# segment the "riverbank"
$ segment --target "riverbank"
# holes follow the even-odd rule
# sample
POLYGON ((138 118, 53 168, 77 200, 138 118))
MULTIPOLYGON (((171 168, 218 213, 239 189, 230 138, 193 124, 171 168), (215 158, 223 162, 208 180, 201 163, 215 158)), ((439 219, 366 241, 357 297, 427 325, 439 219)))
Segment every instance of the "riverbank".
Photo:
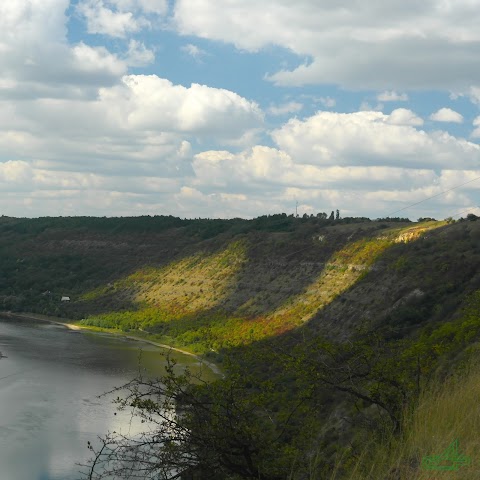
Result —
POLYGON ((91 328, 86 326, 69 323, 65 319, 39 314, 27 312, 0 312, 0 316, 3 316, 9 318, 41 321, 59 325, 76 331, 83 330, 95 333, 105 333, 109 335, 119 336, 124 338, 149 344, 163 349, 175 351, 194 358, 201 364, 206 366, 215 374, 221 376, 223 375, 220 369, 216 364, 212 363, 193 353, 168 345, 156 342, 145 338, 123 333, 110 331, 106 329, 91 328))

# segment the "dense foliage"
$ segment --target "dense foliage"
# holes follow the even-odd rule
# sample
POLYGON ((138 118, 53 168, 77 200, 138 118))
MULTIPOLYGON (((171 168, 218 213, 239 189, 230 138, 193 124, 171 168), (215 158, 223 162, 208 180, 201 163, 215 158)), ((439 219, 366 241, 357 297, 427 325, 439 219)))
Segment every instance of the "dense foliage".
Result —
POLYGON ((200 479, 318 479, 328 478, 335 467, 339 478, 348 475, 350 465, 362 448, 365 435, 379 438, 389 431, 400 436, 403 415, 416 404, 423 386, 430 380, 447 354, 465 352, 466 347, 480 338, 480 290, 469 298, 459 319, 433 329, 425 329, 412 339, 388 340, 384 334, 373 332, 361 334, 358 340, 345 343, 333 342, 320 337, 294 346, 290 351, 267 345, 253 352, 244 350, 234 361, 225 363, 225 378, 212 383, 193 382, 189 372, 179 375, 174 374, 172 363, 167 367, 165 376, 161 380, 136 379, 125 387, 129 394, 117 400, 121 408, 132 408, 151 428, 135 439, 109 434, 100 447, 92 447, 95 457, 86 475, 91 479, 102 478, 114 473, 115 478, 200 479), (332 399, 342 404, 355 434, 350 430, 349 441, 335 445, 333 438, 320 440, 318 436, 327 423, 325 407, 332 399), (256 365, 271 364, 268 376, 256 371, 256 365))

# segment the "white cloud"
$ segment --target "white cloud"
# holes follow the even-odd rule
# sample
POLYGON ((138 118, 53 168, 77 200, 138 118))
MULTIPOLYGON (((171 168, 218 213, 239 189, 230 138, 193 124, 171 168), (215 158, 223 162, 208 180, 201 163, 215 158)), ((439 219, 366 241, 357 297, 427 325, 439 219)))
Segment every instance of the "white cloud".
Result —
POLYGON ((167 80, 154 76, 131 76, 124 76, 122 85, 100 89, 97 99, 93 101, 58 99, 43 99, 18 103, 6 101, 0 102, 0 158, 29 158, 42 163, 43 168, 99 172, 114 172, 118 170, 128 173, 135 171, 148 174, 170 176, 188 175, 191 171, 188 162, 191 155, 190 141, 205 141, 213 139, 221 145, 223 137, 225 143, 254 141, 254 132, 262 126, 263 114, 257 105, 230 91, 193 84, 190 88, 174 85, 167 80))
POLYGON ((31 176, 31 168, 28 162, 22 161, 11 161, 12 160, 0 164, 0 184, 5 184, 5 185, 14 183, 19 184, 24 184, 27 179, 31 176))
POLYGON ((434 121, 440 122, 444 122, 463 123, 463 116, 459 113, 449 108, 444 107, 435 112, 431 114, 429 118, 434 121))
POLYGON ((299 112, 303 108, 303 104, 295 101, 290 102, 278 105, 273 105, 269 107, 268 112, 273 115, 278 116, 293 113, 299 112))
POLYGON ((82 42, 72 49, 72 66, 76 71, 77 74, 89 76, 110 76, 113 78, 121 76, 125 71, 125 64, 117 58, 117 56, 112 54, 104 47, 90 47, 82 42))
MULTIPOLYGON (((22 2, 2 2, 0 8, 0 189, 3 193, 0 203, 3 212, 24 215, 91 213, 96 214, 136 214, 165 212, 166 199, 188 184, 194 174, 191 163, 195 148, 203 143, 234 144, 244 146, 255 141, 257 133, 263 128, 263 113, 257 104, 231 91, 195 84, 187 88, 156 76, 126 75, 128 65, 141 66, 153 61, 155 55, 140 40, 128 39, 128 51, 114 54, 102 46, 91 46, 84 42, 71 46, 66 38, 68 0, 26 0, 22 2)), ((135 12, 135 21, 142 17, 151 22, 147 14, 165 14, 166 2, 116 0, 96 3, 115 12, 135 12)), ((129 32, 127 27, 110 33, 129 32)), ((167 213, 176 214, 176 205, 167 213)))
POLYGON ((204 56, 208 53, 197 46, 193 44, 187 44, 183 46, 182 45, 181 50, 198 61, 204 56))
POLYGON ((480 137, 480 116, 477 116, 473 121, 473 126, 476 127, 472 133, 471 132, 471 136, 476 138, 480 137))
POLYGON ((125 60, 129 66, 145 66, 155 61, 155 55, 153 51, 146 48, 146 47, 143 43, 136 40, 132 39, 129 43, 128 49, 125 60))
POLYGON ((275 148, 263 146, 257 146, 237 154, 226 151, 208 151, 197 154, 194 159, 193 166, 195 173, 194 184, 214 188, 221 187, 226 190, 234 190, 240 187, 249 189, 253 185, 263 185, 264 190, 294 187, 307 189, 316 188, 344 188, 347 182, 350 189, 397 187, 399 183, 407 183, 419 186, 433 181, 436 177, 433 171, 428 169, 408 169, 399 167, 381 166, 330 166, 314 165, 307 163, 302 159, 295 159, 284 151, 275 148))
POLYGON ((71 47, 67 42, 66 29, 67 18, 65 12, 68 7, 68 0, 25 0, 13 2, 0 2, 0 61, 1 81, 0 98, 14 98, 23 99, 46 97, 76 97, 91 98, 95 96, 99 86, 113 85, 126 71, 126 63, 102 46, 92 47, 82 42, 71 47))
POLYGON ((286 124, 272 132, 272 137, 278 146, 298 162, 315 165, 330 166, 390 166, 416 168, 446 168, 454 165, 458 168, 468 168, 476 165, 480 158, 480 146, 462 139, 458 139, 445 132, 433 132, 429 133, 416 129, 414 125, 419 123, 412 111, 394 110, 390 116, 379 112, 358 112, 347 114, 328 112, 319 112, 315 115, 304 120, 291 119, 286 124))
POLYGON ((87 23, 87 32, 93 34, 103 34, 115 37, 126 37, 128 34, 136 32, 141 29, 142 25, 134 16, 132 12, 126 11, 127 12, 114 11, 106 6, 101 0, 88 0, 82 2, 77 5, 77 11, 84 16, 87 23))
MULTIPOLYGON (((177 85, 156 75, 129 75, 128 66, 146 66, 154 60, 154 51, 132 34, 166 23, 167 2, 162 0, 85 0, 77 4, 89 28, 114 38, 115 53, 100 44, 89 45, 87 40, 71 45, 67 36, 68 0, 24 0, 0 3, 0 191, 0 209, 7 214, 38 215, 43 214, 169 214, 191 216, 241 216, 290 210, 295 195, 306 212, 340 208, 343 214, 377 216, 475 177, 480 156, 478 144, 441 132, 421 131, 423 120, 410 109, 397 109, 386 115, 365 104, 366 111, 342 114, 322 111, 301 120, 292 118, 271 132, 273 143, 261 145, 265 131, 264 114, 256 103, 232 91, 198 84, 177 85)), ((293 8, 286 0, 197 2, 176 1, 176 27, 199 36, 234 42, 240 49, 255 50, 275 43, 313 60, 304 67, 314 82, 325 81, 351 86, 359 75, 360 86, 374 83, 380 101, 403 101, 405 88, 412 85, 412 70, 405 70, 404 48, 414 46, 414 29, 425 32, 425 15, 406 37, 401 17, 417 14, 425 6, 411 3, 412 13, 405 11, 405 2, 364 7, 365 11, 304 0, 293 8), (271 10, 270 23, 261 24, 263 12, 271 10), (322 62, 322 74, 314 73, 315 63, 322 62), (384 8, 384 19, 370 15, 384 8), (329 24, 318 22, 318 15, 325 14, 329 24), (191 18, 180 17, 189 5, 191 18), (400 10, 392 21, 389 8, 400 10), (215 9, 209 18, 196 15, 215 9), (395 76, 388 69, 394 64, 395 76), (399 85, 389 81, 398 77, 399 85)), ((310 96, 309 102, 300 93, 281 104, 272 104, 269 114, 296 114, 307 104, 334 108, 335 98, 310 96)), ((438 212, 474 203, 474 183, 434 200, 438 212)), ((478 101, 480 89, 473 84, 465 91, 458 85, 448 87, 478 101)), ((190 37, 183 51, 198 58, 204 53, 190 37)), ((422 64, 415 81, 425 87, 430 80, 422 64)), ((451 56, 447 48, 445 84, 451 81, 451 56)), ((462 36, 467 54, 475 56, 468 37, 462 36)), ((480 117, 474 121, 474 135, 480 136, 480 117)), ((433 58, 438 45, 429 37, 433 58)), ((411 62, 418 61, 421 51, 412 53, 411 62)), ((470 67, 456 70, 466 78, 470 67)), ((286 72, 286 84, 297 74, 286 72)), ((461 8, 467 8, 464 0, 459 0, 461 8)), ((434 11, 433 20, 442 16, 434 11)), ((458 13, 458 3, 451 7, 458 13)))
MULTIPOLYGON (((120 85, 100 89, 96 100, 48 98, 20 101, 0 100, 0 159, 10 159, 0 163, 0 189, 3 193, 0 209, 11 214, 13 208, 30 215, 47 214, 139 214, 164 212, 167 199, 189 184, 194 174, 191 163, 193 155, 192 143, 215 140, 219 144, 237 141, 239 145, 254 140, 254 131, 262 126, 263 114, 257 105, 229 91, 194 84, 188 89, 158 77, 128 75, 120 85), (68 196, 71 208, 62 203, 61 211, 54 204, 54 200, 68 196), (87 196, 99 198, 95 206, 87 200, 87 196), (15 192, 21 192, 22 202, 15 201, 15 192), (115 191, 120 195, 121 201, 113 202, 115 191)), ((169 203, 169 214, 179 214, 180 205, 169 203)), ((192 203, 190 213, 196 210, 192 203)))
POLYGON ((392 111, 388 119, 388 123, 397 125, 423 126, 424 121, 413 112, 411 110, 400 108, 392 111))
POLYGON ((396 93, 398 92, 391 90, 393 91, 384 91, 384 92, 377 95, 377 100, 383 102, 391 102, 408 101, 408 95, 404 93, 402 94, 396 93))
POLYGON ((85 19, 87 26, 87 31, 92 34, 101 34, 115 37, 124 38, 145 28, 150 28, 152 25, 151 15, 164 15, 167 11, 168 5, 166 0, 81 0, 76 7, 76 11, 85 19))
POLYGON ((153 75, 131 75, 123 77, 124 87, 104 91, 104 101, 114 108, 116 104, 124 104, 128 111, 128 124, 135 129, 173 131, 215 135, 219 138, 237 133, 241 135, 246 130, 259 127, 263 121, 263 113, 257 104, 248 100, 229 90, 213 88, 203 85, 193 84, 188 88, 178 85, 174 85, 169 81, 153 75))
MULTIPOLYGON (((291 155, 280 149, 262 146, 257 146, 237 154, 227 151, 206 151, 196 155, 193 162, 195 174, 193 185, 196 199, 216 208, 214 193, 229 192, 233 195, 243 196, 249 199, 228 210, 231 217, 235 211, 247 211, 253 207, 253 199, 261 204, 266 212, 269 205, 266 199, 280 207, 276 211, 291 211, 295 198, 301 202, 303 212, 312 213, 340 208, 344 215, 386 216, 397 210, 457 186, 480 176, 480 170, 455 170, 451 168, 443 168, 434 163, 436 152, 434 146, 430 145, 430 158, 424 163, 426 168, 413 164, 411 168, 403 166, 397 155, 393 162, 384 159, 383 165, 347 166, 312 164, 311 159, 291 155), (400 165, 390 167, 390 163, 400 165)), ((413 209, 408 209, 401 214, 415 219, 421 216, 431 216, 433 211, 442 218, 452 215, 464 206, 471 205, 478 186, 473 182, 460 189, 451 191, 413 209)), ((463 163, 473 153, 461 143, 457 151, 452 150, 449 154, 450 165, 457 168, 456 157, 463 149, 463 163)), ((359 162, 352 153, 349 160, 353 164, 359 162)), ((477 149, 475 162, 478 166, 479 153, 477 149)), ((407 146, 404 152, 409 155, 407 146)), ((373 150, 371 143, 368 147, 373 150)))
POLYGON ((350 88, 406 90, 420 88, 432 88, 463 91, 475 83, 478 77, 477 66, 480 60, 480 11, 477 0, 459 0, 455 2, 436 0, 417 2, 410 0, 391 0, 387 2, 319 2, 315 0, 303 0, 293 3, 286 0, 220 0, 213 2, 206 0, 176 0, 174 8, 174 23, 179 33, 231 43, 243 50, 255 51, 273 44, 290 50, 306 61, 296 68, 282 70, 269 77, 278 85, 335 84, 350 88))
MULTIPOLYGON (((105 104, 100 100, 91 130, 99 129, 97 141, 90 131, 84 132, 91 144, 85 145, 80 127, 77 141, 55 146, 58 157, 72 158, 73 164, 60 158, 56 162, 48 159, 31 162, 17 160, 0 164, 0 186, 3 192, 22 192, 23 210, 35 215, 37 206, 42 204, 42 213, 59 214, 54 202, 63 197, 61 213, 69 215, 79 211, 90 214, 117 213, 128 214, 168 213, 185 216, 227 217, 256 215, 260 213, 291 212, 294 196, 300 201, 302 212, 312 213, 340 208, 342 215, 382 216, 479 176, 480 146, 441 132, 425 133, 410 125, 396 125, 389 122, 389 116, 378 112, 359 112, 348 114, 321 112, 303 121, 291 120, 273 133, 278 147, 257 145, 237 153, 226 150, 208 150, 195 154, 191 145, 174 132, 160 135, 155 131, 142 138, 143 127, 139 124, 134 131, 129 123, 129 95, 122 100, 115 91, 105 104), (97 199, 94 205, 83 192, 89 192, 97 199), (99 165, 87 164, 82 172, 81 158, 99 165), (119 107, 118 111, 110 112, 111 102, 119 107), (125 118, 117 120, 122 110, 125 118)), ((402 214, 413 218, 432 215, 432 210, 441 218, 451 215, 474 203, 475 187, 473 183, 402 214)), ((43 157, 59 141, 56 135, 47 142, 39 131, 39 138, 9 134, 10 144, 6 145, 7 137, 0 137, 0 156, 13 151, 43 157)), ((71 112, 72 131, 82 124, 82 113, 61 101, 50 101, 33 114, 41 116, 47 111, 52 115, 66 109, 71 112)), ((3 196, 10 199, 9 209, 15 206, 16 197, 3 196)), ((48 130, 54 126, 52 117, 47 117, 48 130)), ((59 137, 64 139, 69 137, 61 131, 59 137)))

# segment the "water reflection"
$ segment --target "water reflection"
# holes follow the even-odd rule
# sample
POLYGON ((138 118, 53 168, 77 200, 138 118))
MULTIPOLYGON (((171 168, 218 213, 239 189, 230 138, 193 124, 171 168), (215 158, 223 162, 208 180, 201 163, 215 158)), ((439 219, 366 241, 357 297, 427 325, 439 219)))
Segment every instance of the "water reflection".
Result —
MULTIPOLYGON (((165 362, 156 347, 105 335, 99 335, 72 331, 57 325, 0 318, 0 351, 7 357, 0 359, 0 480, 67 480, 79 478, 77 463, 85 461, 89 456, 87 441, 91 441, 111 430, 132 435, 140 431, 141 425, 132 420, 128 412, 116 412, 109 398, 97 398, 103 393, 130 380, 138 372, 139 347, 142 346, 142 368, 146 368, 151 375, 159 376, 162 372, 165 362)), ((196 362, 194 358, 178 354, 176 358, 180 368, 186 364, 193 368, 196 362)))

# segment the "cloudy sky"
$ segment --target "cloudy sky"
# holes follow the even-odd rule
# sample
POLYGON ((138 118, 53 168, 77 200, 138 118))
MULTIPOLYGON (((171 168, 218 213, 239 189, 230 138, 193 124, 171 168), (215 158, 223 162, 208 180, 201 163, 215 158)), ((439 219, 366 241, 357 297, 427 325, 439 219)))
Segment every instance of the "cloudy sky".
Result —
POLYGON ((384 0, 380 2, 349 0, 56 0, 12 0, 0 2, 0 214, 16 216, 73 215, 112 216, 170 214, 182 217, 250 217, 272 213, 293 213, 297 201, 300 215, 339 209, 342 216, 396 216, 445 218, 472 211, 480 215, 480 28, 480 0, 384 0))

